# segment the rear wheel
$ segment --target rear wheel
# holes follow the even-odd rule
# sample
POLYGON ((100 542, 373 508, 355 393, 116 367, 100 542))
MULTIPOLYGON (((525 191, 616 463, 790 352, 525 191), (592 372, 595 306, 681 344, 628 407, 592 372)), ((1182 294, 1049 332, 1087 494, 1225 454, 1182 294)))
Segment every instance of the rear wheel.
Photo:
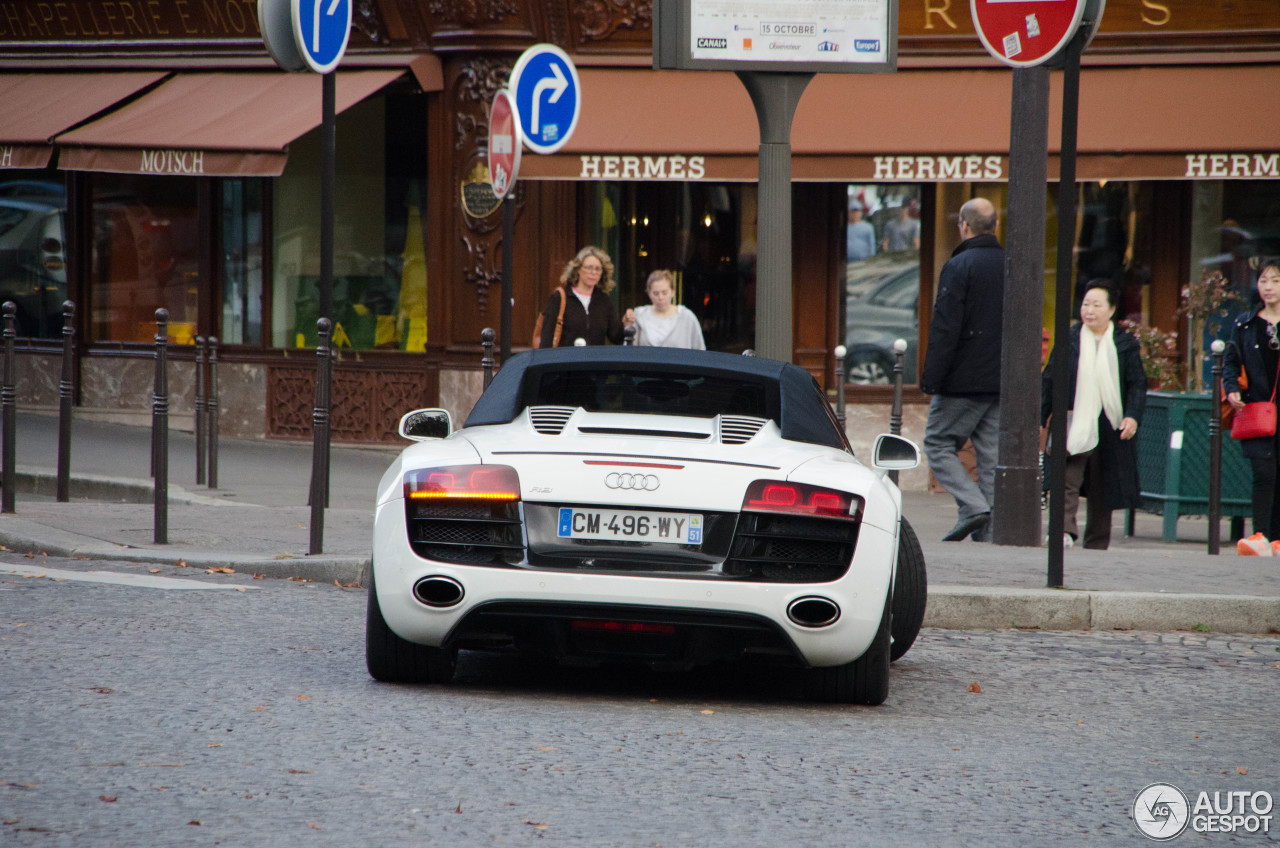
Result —
POLYGON ((856 660, 840 666, 812 668, 806 671, 805 694, 810 700, 832 703, 852 703, 872 706, 882 704, 888 696, 890 661, 890 599, 886 598, 881 620, 874 639, 864 654, 856 660))
POLYGON ((382 615, 378 601, 375 580, 371 575, 368 593, 366 628, 366 664, 371 677, 383 682, 406 683, 447 683, 452 679, 456 662, 456 650, 424 646, 404 640, 390 629, 382 615))
POLYGON ((906 519, 902 517, 900 524, 897 569, 894 583, 891 626, 892 643, 890 653, 891 662, 904 656, 917 637, 923 621, 927 602, 927 581, 924 555, 915 532, 906 519))

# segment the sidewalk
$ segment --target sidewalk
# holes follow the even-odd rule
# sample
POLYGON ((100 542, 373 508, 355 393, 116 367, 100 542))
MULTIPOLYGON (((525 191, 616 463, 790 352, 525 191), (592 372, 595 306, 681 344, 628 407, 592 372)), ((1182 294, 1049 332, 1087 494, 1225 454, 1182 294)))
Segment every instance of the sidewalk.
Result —
MULTIPOLYGON (((220 567, 269 576, 345 582, 363 581, 371 547, 372 507, 376 485, 399 447, 331 447, 330 505, 324 515, 323 554, 309 555, 311 447, 310 443, 220 439, 217 490, 195 484, 195 438, 189 433, 170 432, 168 545, 155 545, 149 428, 75 420, 73 428, 71 503, 56 503, 57 418, 21 412, 16 427, 16 514, 0 515, 0 545, 18 552, 166 565, 182 561, 191 567, 220 567)), ((1208 521, 1185 517, 1179 521, 1177 543, 1161 541, 1161 517, 1139 513, 1133 538, 1123 537, 1123 513, 1116 513, 1112 547, 1107 551, 1064 551, 1064 590, 1047 589, 1047 549, 939 541, 955 522, 955 505, 947 494, 905 493, 904 513, 920 537, 927 564, 930 596, 925 626, 955 628, 1133 629, 1152 630, 1187 629, 1260 633, 1280 631, 1280 558, 1237 557, 1223 520, 1221 556, 1207 556, 1208 521)))

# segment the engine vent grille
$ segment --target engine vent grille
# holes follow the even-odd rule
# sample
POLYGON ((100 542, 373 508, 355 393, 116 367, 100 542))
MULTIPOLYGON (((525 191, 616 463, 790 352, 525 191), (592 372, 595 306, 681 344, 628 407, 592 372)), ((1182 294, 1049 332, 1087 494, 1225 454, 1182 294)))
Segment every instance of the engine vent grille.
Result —
POLYGON ((720 416, 720 441, 724 444, 741 444, 745 443, 755 436, 767 423, 766 419, 742 416, 720 416))
POLYGON ((531 423, 536 432, 546 435, 560 435, 575 411, 575 407, 559 406, 534 406, 529 408, 528 412, 531 423))
POLYGON ((724 574, 752 580, 804 583, 833 581, 842 577, 849 568, 856 544, 860 523, 855 521, 802 516, 744 512, 740 518, 729 557, 724 564, 724 574))
POLYGON ((437 503, 421 504, 406 500, 406 513, 410 546, 417 555, 434 561, 478 565, 506 566, 520 563, 526 556, 518 504, 510 502, 461 501, 454 503, 437 503))

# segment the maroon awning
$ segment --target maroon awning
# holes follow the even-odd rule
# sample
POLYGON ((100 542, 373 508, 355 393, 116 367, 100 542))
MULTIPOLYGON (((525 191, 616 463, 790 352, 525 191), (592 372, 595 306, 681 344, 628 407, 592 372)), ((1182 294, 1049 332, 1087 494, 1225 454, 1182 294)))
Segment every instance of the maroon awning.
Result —
MULTIPOLYGON (((315 74, 272 72, 180 73, 121 109, 57 137, 60 169, 129 173, 222 176, 278 176, 284 171, 289 143, 322 124, 321 77, 315 74)), ((406 68, 335 72, 335 110, 340 113, 404 75, 406 68)))
POLYGON ((135 73, 37 73, 0 75, 0 168, 44 168, 49 164, 54 148, 51 140, 60 133, 96 115, 166 76, 165 72, 139 72, 135 73))

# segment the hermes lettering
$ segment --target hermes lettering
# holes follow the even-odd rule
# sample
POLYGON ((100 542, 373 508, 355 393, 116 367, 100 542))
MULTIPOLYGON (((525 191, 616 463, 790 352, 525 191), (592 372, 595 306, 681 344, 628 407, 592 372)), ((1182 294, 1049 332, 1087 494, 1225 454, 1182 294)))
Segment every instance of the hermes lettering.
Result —
POLYGON ((879 156, 875 157, 875 180, 903 180, 973 180, 977 179, 998 180, 1004 177, 1002 158, 996 155, 984 156, 975 155, 961 156, 879 156))
POLYGON ((1233 154, 1222 153, 1218 154, 1186 154, 1187 167, 1184 176, 1188 178, 1280 178, 1280 154, 1233 154))
POLYGON ((607 155, 582 155, 579 179, 639 180, 699 180, 705 176, 705 157, 676 155, 661 156, 607 155))
POLYGON ((73 41, 113 39, 260 37, 257 23, 256 0, 78 0, 48 0, 44 2, 0 2, 0 41, 73 41))

